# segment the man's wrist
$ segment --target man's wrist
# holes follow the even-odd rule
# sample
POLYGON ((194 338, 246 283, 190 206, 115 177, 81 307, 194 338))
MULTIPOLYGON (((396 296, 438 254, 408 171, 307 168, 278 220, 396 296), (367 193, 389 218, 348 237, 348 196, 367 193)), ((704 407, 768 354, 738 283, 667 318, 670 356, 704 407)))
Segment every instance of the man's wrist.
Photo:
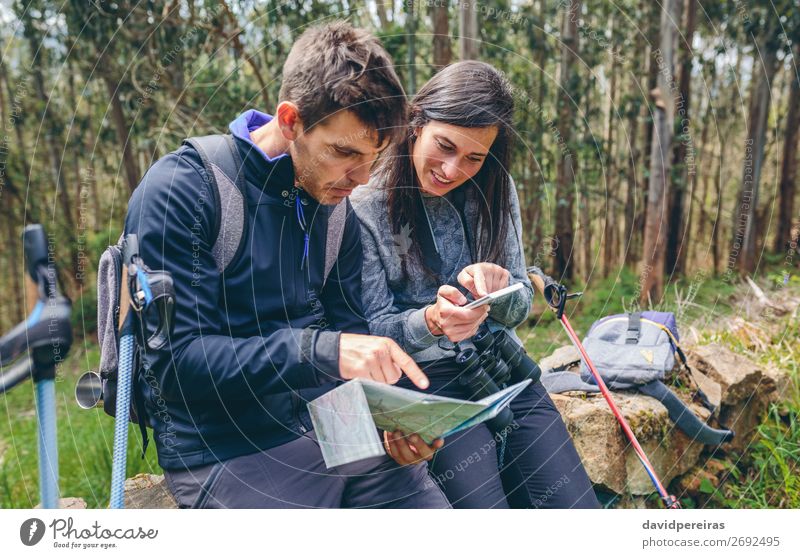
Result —
POLYGON ((316 377, 317 385, 341 379, 339 373, 339 350, 340 332, 329 331, 306 328, 302 332, 300 345, 301 353, 301 361, 309 366, 312 374, 316 377))

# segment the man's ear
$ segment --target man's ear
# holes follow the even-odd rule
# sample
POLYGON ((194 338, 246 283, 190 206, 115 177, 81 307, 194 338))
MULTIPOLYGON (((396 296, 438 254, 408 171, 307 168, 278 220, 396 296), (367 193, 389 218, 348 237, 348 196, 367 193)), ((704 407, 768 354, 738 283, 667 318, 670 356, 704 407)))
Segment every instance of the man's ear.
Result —
POLYGON ((276 117, 279 127, 284 138, 290 141, 294 141, 302 134, 303 128, 302 120, 300 117, 298 108, 294 103, 287 101, 283 101, 278 106, 276 110, 276 117))

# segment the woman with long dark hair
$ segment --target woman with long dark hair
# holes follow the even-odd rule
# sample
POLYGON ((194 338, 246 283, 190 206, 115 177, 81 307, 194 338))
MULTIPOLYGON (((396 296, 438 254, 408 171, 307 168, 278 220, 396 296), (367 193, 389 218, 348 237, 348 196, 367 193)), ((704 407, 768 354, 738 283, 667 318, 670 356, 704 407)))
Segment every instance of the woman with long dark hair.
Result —
MULTIPOLYGON (((411 103, 407 137, 385 155, 380 168, 369 184, 358 189, 350 199, 361 221, 364 256, 362 300, 372 333, 393 338, 422 366, 432 383, 427 392, 466 399, 476 396, 459 376, 463 370, 454 358, 481 328, 506 332, 513 343, 522 344, 513 330, 528 317, 533 293, 525 268, 518 197, 508 171, 510 166, 514 101, 508 82, 492 65, 466 60, 444 68, 422 87, 411 103), (523 283, 523 288, 495 304, 472 309, 463 308, 469 297, 477 298, 515 283, 523 283)), ((386 449, 400 464, 425 460, 455 508, 526 507, 552 508, 599 507, 592 486, 558 412, 539 381, 526 388, 512 403, 513 421, 500 430, 485 423, 427 445, 416 435, 407 436, 399 432, 385 434, 386 449)))

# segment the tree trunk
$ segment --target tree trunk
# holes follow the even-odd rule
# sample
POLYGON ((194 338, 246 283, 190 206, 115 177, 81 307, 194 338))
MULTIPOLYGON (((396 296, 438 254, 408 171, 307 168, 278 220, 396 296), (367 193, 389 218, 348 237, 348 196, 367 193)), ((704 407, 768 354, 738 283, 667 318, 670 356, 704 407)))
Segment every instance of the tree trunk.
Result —
MULTIPOLYGON (((589 166, 589 162, 584 160, 583 170, 576 181, 579 194, 578 215, 580 231, 581 265, 582 267, 581 272, 586 282, 588 282, 592 267, 592 239, 593 237, 588 179, 592 170, 589 166)), ((592 113, 591 103, 592 99, 592 95, 584 95, 586 103, 584 114, 588 115, 592 113)), ((590 144, 594 139, 591 130, 587 129, 583 139, 583 144, 590 144)))
MULTIPOLYGON (((659 43, 659 26, 655 22, 659 21, 665 5, 654 2, 650 4, 651 17, 649 18, 649 26, 647 40, 647 45, 649 52, 647 78, 647 91, 651 91, 657 87, 659 69, 654 53, 656 47, 659 43)), ((644 123, 644 143, 642 168, 650 169, 650 158, 652 150, 654 119, 655 121, 655 108, 652 103, 647 106, 648 110, 644 123)), ((641 13, 646 13, 648 3, 644 0, 640 5, 641 13)), ((639 222, 639 231, 643 237, 644 231, 644 218, 639 222)), ((644 188, 644 201, 646 204, 647 188, 644 188)))
POLYGON ((24 318, 25 311, 22 282, 21 278, 24 272, 24 268, 20 263, 19 251, 21 231, 16 229, 14 217, 14 205, 12 200, 8 199, 4 203, 7 215, 4 219, 6 223, 7 249, 6 254, 9 260, 10 273, 12 284, 11 283, 13 293, 12 298, 14 302, 13 310, 12 323, 15 324, 21 322, 24 318))
POLYGON ((800 41, 795 48, 793 63, 788 71, 791 84, 789 98, 789 111, 786 120, 786 126, 785 139, 783 147, 780 184, 779 188, 780 196, 778 205, 779 211, 776 234, 774 242, 774 252, 780 252, 786 251, 791 240, 791 233, 793 221, 796 217, 794 213, 794 201, 796 190, 797 166, 798 129, 800 125, 800 81, 797 74, 796 65, 800 60, 800 41))
POLYGON ((385 1, 386 2, 389 0, 376 0, 376 10, 379 22, 382 29, 386 29, 390 22, 387 13, 385 1))
POLYGON ((407 10, 406 32, 408 51, 408 86, 407 95, 414 95, 416 92, 416 13, 414 7, 414 1, 407 3, 408 12, 407 10))
MULTIPOLYGON (((611 217, 616 210, 616 158, 614 141, 616 101, 616 92, 618 65, 617 57, 612 53, 612 59, 610 81, 609 102, 606 137, 606 165, 605 172, 607 188, 606 193, 606 211, 604 222, 603 240, 604 244, 603 259, 603 275, 608 276, 613 270, 616 263, 614 259, 615 245, 614 230, 617 219, 611 217)), ((610 32, 612 45, 614 38, 614 18, 610 22, 610 32)))
POLYGON ((759 49, 763 57, 763 65, 759 56, 754 57, 753 80, 751 86, 751 92, 743 168, 742 183, 736 207, 731 256, 731 263, 738 259, 738 271, 744 276, 754 271, 756 262, 757 210, 761 170, 763 164, 767 122, 771 102, 770 87, 777 68, 776 49, 770 33, 765 33, 759 49))
MULTIPOLYGON (((61 125, 54 125, 53 120, 58 117, 49 110, 51 105, 49 96, 47 95, 42 67, 42 59, 38 56, 42 52, 40 45, 41 37, 37 37, 30 30, 26 30, 27 37, 32 59, 30 67, 34 82, 37 95, 42 105, 42 114, 37 116, 44 121, 49 121, 51 124, 45 133, 45 142, 49 156, 53 183, 64 220, 61 228, 64 237, 60 239, 70 252, 72 264, 70 286, 80 282, 80 267, 79 256, 76 245, 75 222, 73 216, 72 200, 64 180, 63 163, 60 146, 60 139, 54 135, 53 130, 59 129, 61 125)), ((25 25, 32 25, 30 21, 25 25)), ((58 234, 51 230, 51 234, 58 234)))
MULTIPOLYGON (((712 103, 710 98, 701 122, 702 128, 700 140, 696 152, 699 164, 697 168, 702 172, 698 172, 695 178, 695 184, 700 184, 702 188, 698 198, 700 216, 698 229, 695 237, 695 242, 686 242, 686 255, 685 260, 694 261, 698 259, 697 254, 699 249, 704 248, 706 252, 701 261, 706 261, 708 255, 709 245, 706 241, 705 232, 705 224, 709 220, 706 210, 711 168, 708 164, 709 160, 713 161, 713 154, 707 152, 707 142, 710 119, 712 112, 712 103)), ((687 230, 691 232, 694 221, 694 212, 693 195, 688 210, 688 217, 687 230)), ((714 66, 712 66, 710 80, 713 90, 717 90, 717 73, 714 66)), ((684 261, 683 270, 687 269, 684 261)))
POLYGON ((562 43, 560 67, 560 90, 558 104, 558 126, 563 144, 559 145, 561 152, 557 172, 555 234, 557 243, 555 258, 555 272, 559 279, 570 280, 573 276, 573 266, 571 261, 574 239, 574 161, 570 145, 572 125, 572 115, 577 101, 572 94, 576 88, 572 86, 576 80, 573 74, 578 54, 579 42, 577 22, 581 12, 581 3, 576 0, 571 0, 565 7, 562 26, 562 43))
POLYGON ((437 70, 449 64, 452 59, 452 53, 449 29, 449 8, 447 0, 441 0, 435 3, 431 9, 433 24, 433 63, 437 70))
MULTIPOLYGON (((642 175, 643 163, 642 151, 638 146, 641 123, 644 119, 642 115, 644 109, 647 105, 643 103, 629 109, 627 135, 629 145, 628 150, 626 179, 627 185, 627 190, 625 212, 625 227, 624 231, 625 239, 623 248, 625 253, 624 260, 625 264, 632 265, 638 263, 640 256, 640 248, 642 236, 642 228, 640 224, 643 220, 644 211, 643 206, 643 183, 636 174, 642 175)), ((631 68, 631 88, 628 97, 632 99, 639 99, 642 86, 639 69, 642 65, 642 56, 646 51, 646 39, 641 33, 637 33, 634 52, 632 53, 631 68)))
POLYGON ((716 196, 716 210, 713 222, 712 237, 711 241, 713 253, 714 275, 719 275, 721 262, 720 259, 722 253, 720 228, 721 228, 721 216, 723 189, 722 178, 722 166, 723 146, 720 144, 720 158, 716 165, 716 169, 714 181, 716 196))
MULTIPOLYGON (((24 139, 22 122, 18 122, 15 118, 13 126, 16 139, 16 145, 15 156, 22 168, 24 175, 24 183, 20 186, 26 189, 28 183, 31 179, 31 172, 26 150, 26 144, 24 139)), ((8 97, 9 109, 9 115, 3 118, 2 123, 6 128, 11 124, 12 115, 14 111, 15 94, 12 88, 3 57, 0 58, 0 88, 4 87, 8 97)), ((30 210, 29 212, 27 204, 24 209, 25 213, 21 216, 23 222, 35 221, 40 220, 38 208, 39 206, 39 201, 36 196, 29 196, 29 202, 30 210)), ((20 196, 20 191, 15 193, 20 196)))
MULTIPOLYGON (((543 29, 537 29, 536 34, 539 48, 535 49, 535 69, 528 74, 529 91, 537 90, 537 97, 532 111, 531 100, 526 103, 526 116, 528 121, 533 111, 535 117, 532 128, 536 131, 527 151, 527 157, 529 173, 529 180, 526 190, 526 206, 523 211, 527 215, 526 226, 533 232, 529 238, 528 261, 535 265, 544 269, 547 265, 544 260, 545 250, 542 226, 543 216, 542 192, 544 185, 544 180, 541 163, 536 157, 542 153, 542 141, 544 130, 544 121, 543 104, 546 93, 545 65, 546 61, 546 49, 544 48, 545 34, 543 29)), ((546 0, 540 0, 538 13, 539 21, 544 21, 544 15, 546 7, 546 0)))
POLYGON ((118 147, 122 152, 123 163, 129 188, 131 192, 135 189, 139 182, 140 177, 138 165, 132 149, 129 133, 129 129, 125 119, 122 104, 119 96, 117 86, 109 76, 104 76, 104 79, 111 104, 111 114, 114 125, 118 143, 118 147))
POLYGON ((680 141, 675 145, 673 164, 678 171, 677 179, 672 190, 669 209, 670 214, 666 252, 666 268, 669 273, 682 274, 685 269, 686 251, 690 241, 690 230, 687 224, 688 220, 687 199, 690 205, 694 189, 696 169, 694 162, 695 149, 691 133, 690 98, 691 72, 693 55, 692 42, 696 24, 696 0, 686 0, 686 6, 684 27, 686 31, 680 49, 681 53, 678 107, 678 117, 676 123, 677 132, 680 136, 680 141))
POLYGON ((459 22, 460 32, 459 51, 461 60, 473 60, 479 58, 480 46, 478 22, 478 3, 468 2, 459 2, 459 22))
POLYGON ((226 40, 230 40, 239 60, 244 60, 250 67, 259 84, 260 92, 265 109, 270 109, 271 105, 269 97, 268 86, 254 57, 248 56, 241 41, 239 25, 237 18, 230 8, 225 0, 220 0, 220 3, 227 16, 228 20, 231 24, 233 28, 231 33, 225 33, 224 28, 224 20, 220 19, 220 27, 219 32, 226 40))
POLYGON ((647 207, 640 282, 642 289, 640 296, 640 304, 659 303, 663 295, 664 286, 666 235, 668 220, 669 181, 671 166, 671 147, 673 127, 674 101, 670 85, 673 81, 673 64, 676 29, 674 22, 678 21, 679 0, 664 0, 660 23, 660 47, 654 54, 658 67, 657 89, 652 92, 655 103, 647 207))

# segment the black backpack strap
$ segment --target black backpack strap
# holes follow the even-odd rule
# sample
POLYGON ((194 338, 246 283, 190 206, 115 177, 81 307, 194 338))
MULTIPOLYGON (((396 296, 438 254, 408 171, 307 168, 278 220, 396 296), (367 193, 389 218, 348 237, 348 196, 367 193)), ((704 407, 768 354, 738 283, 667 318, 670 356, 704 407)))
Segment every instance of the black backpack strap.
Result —
POLYGON ((638 344, 641 330, 641 312, 634 312, 629 315, 628 325, 625 343, 628 344, 638 344))
POLYGON ((198 152, 209 180, 213 186, 212 191, 215 196, 216 213, 215 222, 215 240, 212 246, 212 253, 219 271, 223 272, 231 262, 239 256, 243 248, 247 222, 246 187, 242 161, 234 139, 230 134, 194 137, 185 139, 183 143, 192 147, 198 152))
POLYGON ((415 198, 414 227, 416 238, 419 243, 421 254, 425 267, 436 275, 441 274, 442 264, 441 257, 434 236, 430 220, 424 205, 423 197, 420 190, 415 198))
POLYGON ((692 410, 660 381, 656 380, 646 384, 638 386, 640 392, 657 399, 667 409, 670 419, 688 436, 692 439, 707 445, 718 445, 731 441, 734 436, 734 432, 726 429, 714 429, 699 419, 692 410))

